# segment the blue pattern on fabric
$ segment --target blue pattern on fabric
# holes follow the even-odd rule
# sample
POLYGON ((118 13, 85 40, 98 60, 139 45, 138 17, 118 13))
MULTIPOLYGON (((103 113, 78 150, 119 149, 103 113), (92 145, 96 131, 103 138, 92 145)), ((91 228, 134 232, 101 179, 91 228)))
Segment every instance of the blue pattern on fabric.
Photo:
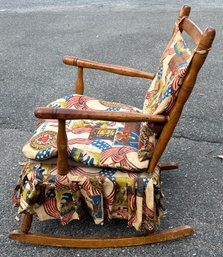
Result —
MULTIPOLYGON (((46 125, 47 127, 47 123, 46 121, 42 127, 41 127, 40 131, 45 131, 46 125)), ((35 136, 36 132, 40 132, 38 130, 40 129, 36 130, 35 130, 34 134, 35 136)))
POLYGON ((96 140, 92 142, 91 141, 91 145, 96 147, 103 151, 108 149, 112 147, 112 146, 105 142, 105 141, 100 140, 96 140))
POLYGON ((138 149, 138 143, 139 133, 135 131, 131 132, 130 130, 126 130, 125 128, 118 128, 116 134, 114 142, 114 145, 126 146, 130 146, 134 148, 138 149))
POLYGON ((121 109, 118 107, 110 107, 105 110, 107 111, 119 111, 121 109))
POLYGON ((72 95, 66 95, 68 96, 64 96, 63 99, 67 100, 66 101, 72 98, 74 96, 72 95))
POLYGON ((36 166, 33 168, 36 172, 36 178, 40 181, 44 180, 43 179, 43 175, 41 174, 46 170, 44 169, 40 166, 36 166))
POLYGON ((47 197, 50 198, 56 198, 55 187, 51 187, 50 190, 49 188, 46 194, 47 197))
POLYGON ((95 164, 94 158, 90 156, 86 156, 88 157, 85 159, 83 159, 82 163, 83 161, 83 164, 94 167, 95 166, 94 162, 95 164))
POLYGON ((137 194, 139 195, 143 195, 144 191, 144 179, 142 178, 138 178, 137 183, 137 194))
POLYGON ((51 148, 46 148, 48 149, 38 151, 38 153, 37 153, 35 158, 36 160, 40 160, 48 158, 50 155, 51 148))
POLYGON ((100 218, 102 218, 102 213, 103 215, 102 208, 102 196, 100 195, 93 195, 91 196, 92 202, 92 203, 96 208, 93 209, 96 210, 96 209, 98 210, 94 213, 95 217, 100 218))
POLYGON ((162 76, 163 72, 163 64, 162 62, 157 73, 157 79, 160 80, 162 76))
POLYGON ((177 56, 182 56, 183 52, 185 52, 186 48, 187 50, 189 49, 186 44, 183 40, 180 40, 176 42, 173 47, 175 52, 177 56))
POLYGON ((180 69, 183 68, 187 66, 187 62, 184 62, 178 65, 179 70, 180 69))
POLYGON ((71 211, 75 209, 75 206, 73 204, 73 198, 72 193, 68 192, 64 192, 61 196, 61 201, 60 210, 61 216, 64 216, 71 212, 71 211))
POLYGON ((86 165, 91 166, 95 166, 95 161, 94 157, 87 155, 86 153, 78 152, 78 149, 74 147, 73 147, 68 156, 70 158, 74 159, 76 161, 81 162, 86 165))
POLYGON ((143 177, 144 188, 146 188, 148 183, 150 179, 149 177, 145 177, 144 179, 143 177))
POLYGON ((108 178, 110 179, 108 180, 110 180, 114 183, 115 182, 115 178, 113 176, 116 172, 118 170, 112 169, 104 169, 100 170, 99 174, 100 176, 104 176, 108 178))
POLYGON ((129 145, 137 149, 138 149, 138 143, 139 133, 137 132, 131 132, 130 134, 132 138, 129 140, 129 145))
POLYGON ((48 181, 50 182, 48 183, 55 183, 56 181, 56 176, 51 176, 53 177, 50 177, 48 181))
POLYGON ((173 95, 174 93, 174 91, 172 87, 172 85, 171 83, 168 87, 168 88, 165 92, 163 96, 159 99, 158 103, 160 103, 166 98, 170 95, 173 95))
POLYGON ((54 103, 50 105, 50 107, 55 108, 61 108, 61 105, 57 103, 54 103))

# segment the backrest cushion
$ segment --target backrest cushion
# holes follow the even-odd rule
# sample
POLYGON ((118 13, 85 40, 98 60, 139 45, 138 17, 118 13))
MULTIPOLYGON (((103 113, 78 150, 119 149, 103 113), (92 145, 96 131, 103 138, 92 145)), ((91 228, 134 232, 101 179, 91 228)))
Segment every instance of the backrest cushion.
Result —
MULTIPOLYGON (((155 78, 153 80, 147 92, 145 99, 143 108, 143 112, 149 114, 168 114, 172 108, 175 102, 179 88, 182 82, 182 80, 189 64, 192 56, 192 54, 185 42, 182 36, 181 31, 177 28, 171 38, 165 50, 162 55, 155 78)), ((151 158, 156 144, 159 129, 151 123, 143 122, 141 125, 139 143, 139 156, 140 160, 143 160, 151 158)))

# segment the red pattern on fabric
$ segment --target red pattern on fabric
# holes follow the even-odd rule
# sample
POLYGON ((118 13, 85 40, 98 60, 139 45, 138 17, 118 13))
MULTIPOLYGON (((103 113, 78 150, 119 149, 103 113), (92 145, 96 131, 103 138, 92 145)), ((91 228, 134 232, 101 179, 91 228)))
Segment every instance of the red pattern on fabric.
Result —
POLYGON ((106 150, 102 152, 101 158, 100 160, 100 164, 104 164, 110 157, 114 166, 118 163, 120 164, 120 166, 129 168, 129 169, 133 168, 137 168, 132 164, 134 163, 130 162, 126 155, 131 152, 137 152, 137 150, 133 148, 127 147, 113 147, 111 148, 106 150))
POLYGON ((112 216, 114 213, 116 216, 119 215, 124 219, 128 219, 128 214, 127 210, 123 209, 119 209, 117 210, 113 210, 110 212, 112 216))
POLYGON ((67 183, 68 185, 63 184, 63 182, 67 180, 67 176, 64 176, 58 175, 56 180, 55 183, 55 187, 57 190, 62 189, 69 189, 69 188, 68 184, 69 186, 69 181, 67 181, 67 183))
POLYGON ((81 138, 76 138, 68 140, 68 144, 70 145, 77 144, 89 145, 92 141, 92 140, 81 138))
POLYGON ((152 218, 154 217, 154 212, 149 208, 147 207, 149 206, 147 206, 145 201, 143 201, 143 210, 146 214, 147 215, 152 218))
POLYGON ((46 197, 44 203, 43 201, 43 206, 45 211, 48 215, 57 219, 61 220, 61 218, 59 217, 61 217, 59 212, 57 208, 57 203, 56 198, 50 197, 46 197))

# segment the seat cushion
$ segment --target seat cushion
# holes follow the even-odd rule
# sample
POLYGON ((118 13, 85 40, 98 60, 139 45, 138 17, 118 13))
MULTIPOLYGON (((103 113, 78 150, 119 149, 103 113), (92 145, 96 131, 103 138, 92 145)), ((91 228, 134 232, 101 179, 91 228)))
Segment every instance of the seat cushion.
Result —
MULTIPOLYGON (((68 140, 68 157, 77 162, 81 162, 85 165, 99 167, 107 167, 127 170, 130 171, 141 171, 147 169, 148 165, 148 160, 140 161, 138 155, 138 149, 139 133, 140 123, 131 123, 91 120, 70 120, 66 122, 66 129, 68 140)), ((28 158, 40 161, 57 156, 57 149, 56 142, 58 127, 58 120, 42 120, 39 124, 37 129, 31 139, 27 142, 23 148, 24 155, 28 158)), ((130 112, 141 112, 141 110, 131 106, 99 100, 85 96, 79 95, 70 95, 55 101, 48 105, 50 107, 58 108, 62 107, 83 110, 123 111, 130 112)))
POLYGON ((144 228, 152 230, 159 221, 159 219, 163 212, 160 202, 161 196, 159 185, 159 172, 158 168, 151 176, 147 173, 135 173, 106 168, 78 167, 70 167, 68 174, 63 176, 57 175, 57 165, 38 163, 34 162, 32 163, 28 162, 25 166, 14 194, 13 199, 14 204, 19 208, 19 213, 28 212, 36 214, 40 220, 56 219, 60 220, 62 224, 66 224, 74 219, 81 219, 87 209, 88 209, 95 223, 100 225, 106 216, 109 219, 117 218, 128 220, 128 225, 134 227, 138 230, 144 228))

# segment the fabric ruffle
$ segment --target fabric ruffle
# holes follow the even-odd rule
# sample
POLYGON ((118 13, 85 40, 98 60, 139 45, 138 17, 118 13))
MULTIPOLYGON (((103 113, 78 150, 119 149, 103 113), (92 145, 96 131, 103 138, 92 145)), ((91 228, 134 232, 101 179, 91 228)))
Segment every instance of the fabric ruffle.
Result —
POLYGON ((67 224, 74 219, 81 219, 87 210, 96 224, 102 223, 105 218, 110 219, 118 218, 128 220, 128 225, 133 227, 137 230, 143 229, 152 230, 159 220, 163 213, 161 202, 162 195, 160 191, 159 182, 159 171, 157 170, 151 175, 144 173, 139 174, 120 171, 112 169, 98 169, 86 167, 71 167, 67 175, 63 176, 57 175, 57 169, 56 165, 50 164, 40 164, 28 162, 24 168, 13 198, 13 202, 19 208, 18 213, 29 212, 37 215, 40 220, 57 219, 63 224, 67 224))

